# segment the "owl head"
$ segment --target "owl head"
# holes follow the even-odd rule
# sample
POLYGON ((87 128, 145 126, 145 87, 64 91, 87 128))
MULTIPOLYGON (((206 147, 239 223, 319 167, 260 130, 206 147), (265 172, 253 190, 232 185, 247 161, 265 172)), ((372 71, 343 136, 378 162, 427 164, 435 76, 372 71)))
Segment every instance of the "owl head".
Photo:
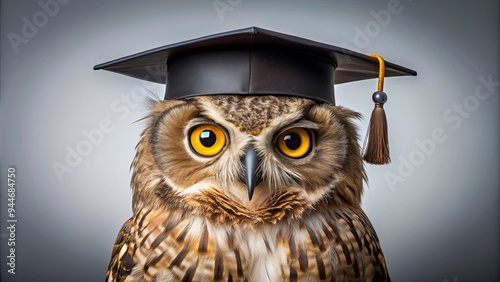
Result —
POLYGON ((317 208, 344 205, 359 206, 363 182, 366 178, 353 119, 359 118, 359 114, 335 105, 334 85, 374 78, 379 78, 377 92, 372 98, 376 104, 370 122, 370 133, 366 149, 367 162, 382 164, 389 161, 386 122, 383 106, 387 99, 383 91, 384 77, 416 75, 416 71, 385 61, 378 55, 366 55, 343 48, 256 27, 249 27, 167 45, 97 65, 93 69, 103 69, 148 81, 166 84, 164 101, 155 102, 148 120, 148 126, 142 135, 133 164, 133 209, 136 214, 144 207, 178 209, 229 224, 241 222, 260 223, 298 217, 303 213, 317 208))
POLYGON ((244 223, 273 222, 286 218, 294 218, 318 205, 329 205, 337 203, 359 206, 363 183, 366 178, 355 125, 352 120, 361 117, 358 113, 341 107, 304 98, 285 96, 270 96, 212 95, 180 100, 167 100, 155 102, 148 120, 148 125, 141 137, 133 164, 132 190, 134 212, 145 206, 166 207, 176 207, 211 216, 213 220, 244 223))

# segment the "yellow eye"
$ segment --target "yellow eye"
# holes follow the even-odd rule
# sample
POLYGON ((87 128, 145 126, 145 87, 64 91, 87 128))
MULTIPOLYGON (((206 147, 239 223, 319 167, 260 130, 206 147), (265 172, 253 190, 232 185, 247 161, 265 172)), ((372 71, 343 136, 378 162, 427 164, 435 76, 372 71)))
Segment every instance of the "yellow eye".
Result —
POLYGON ((201 156, 210 157, 214 156, 221 152, 225 145, 226 137, 223 131, 218 127, 214 125, 207 124, 203 124, 196 127, 192 130, 189 137, 190 145, 193 151, 201 156))
POLYGON ((277 141, 277 146, 280 152, 286 156, 292 158, 301 158, 307 155, 311 150, 311 135, 306 129, 297 127, 289 129, 279 135, 277 141))

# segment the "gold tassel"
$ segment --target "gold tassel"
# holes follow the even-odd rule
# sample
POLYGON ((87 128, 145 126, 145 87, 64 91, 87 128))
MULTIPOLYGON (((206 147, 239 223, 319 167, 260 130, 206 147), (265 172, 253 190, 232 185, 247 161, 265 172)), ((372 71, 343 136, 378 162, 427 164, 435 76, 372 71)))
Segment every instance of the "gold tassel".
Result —
POLYGON ((390 163, 390 159, 388 135, 387 121, 385 112, 383 105, 387 100, 387 96, 385 92, 383 92, 383 88, 385 72, 385 64, 383 59, 381 56, 373 54, 369 54, 369 56, 377 58, 379 62, 379 68, 378 87, 377 91, 373 94, 372 98, 375 103, 375 107, 371 115, 369 126, 368 139, 366 149, 363 158, 366 162, 377 165, 390 163))

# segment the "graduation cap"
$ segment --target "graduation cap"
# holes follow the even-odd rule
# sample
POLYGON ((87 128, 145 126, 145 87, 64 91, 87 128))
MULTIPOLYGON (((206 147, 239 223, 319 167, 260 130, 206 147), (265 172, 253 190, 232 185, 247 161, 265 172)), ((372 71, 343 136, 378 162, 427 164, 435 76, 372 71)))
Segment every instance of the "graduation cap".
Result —
POLYGON ((121 58, 94 66, 95 71, 102 69, 153 82, 166 84, 165 99, 184 99, 196 96, 225 94, 238 95, 285 95, 302 97, 328 103, 335 104, 334 84, 338 84, 379 77, 379 87, 372 97, 376 105, 370 121, 370 135, 364 158, 370 163, 381 164, 390 162, 387 137, 387 124, 383 107, 387 97, 383 91, 383 77, 416 75, 416 71, 385 61, 379 55, 366 55, 342 48, 297 37, 255 27, 251 27, 212 35, 168 45, 121 58))

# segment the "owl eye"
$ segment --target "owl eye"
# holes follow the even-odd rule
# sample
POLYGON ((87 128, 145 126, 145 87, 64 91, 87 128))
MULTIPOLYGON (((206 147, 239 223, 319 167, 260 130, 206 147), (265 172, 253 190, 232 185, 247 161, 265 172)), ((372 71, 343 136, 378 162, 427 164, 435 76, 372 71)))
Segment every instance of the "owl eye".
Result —
POLYGON ((191 148, 194 152, 202 156, 211 157, 216 155, 221 152, 225 145, 226 141, 226 137, 222 129, 214 125, 207 124, 203 124, 196 127, 190 132, 189 140, 191 148))
POLYGON ((292 158, 298 159, 304 157, 311 152, 311 135, 309 131, 303 128, 298 127, 289 129, 279 135, 277 139, 277 146, 280 152, 286 156, 292 158))

